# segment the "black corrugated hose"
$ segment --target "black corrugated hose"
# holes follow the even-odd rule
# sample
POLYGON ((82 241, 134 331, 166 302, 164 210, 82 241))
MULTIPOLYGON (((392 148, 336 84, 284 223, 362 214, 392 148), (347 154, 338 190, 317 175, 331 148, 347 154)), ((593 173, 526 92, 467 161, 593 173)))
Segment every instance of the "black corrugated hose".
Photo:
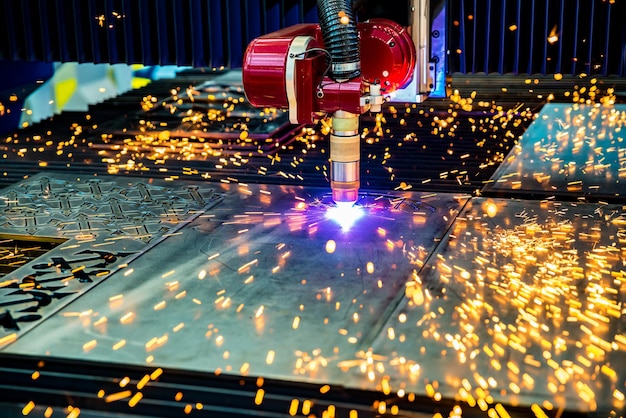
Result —
POLYGON ((336 80, 348 80, 360 75, 360 56, 358 30, 352 9, 352 0, 318 0, 317 5, 319 22, 323 37, 325 48, 330 54, 332 61, 330 77, 336 80))

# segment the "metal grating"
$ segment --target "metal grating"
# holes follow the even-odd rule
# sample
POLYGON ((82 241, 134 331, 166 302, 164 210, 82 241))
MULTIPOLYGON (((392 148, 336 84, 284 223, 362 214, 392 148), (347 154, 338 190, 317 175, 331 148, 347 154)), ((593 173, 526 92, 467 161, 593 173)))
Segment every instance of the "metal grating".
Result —
POLYGON ((240 67, 243 53, 251 39, 286 26, 304 22, 315 22, 317 18, 314 0, 132 0, 27 0, 16 2, 12 0, 0 0, 3 12, 0 17, 0 59, 11 61, 68 61, 102 63, 141 63, 147 65, 173 65, 203 67, 240 67))
MULTIPOLYGON (((290 125, 276 130, 258 124, 255 132, 252 116, 248 126, 249 137, 242 142, 239 129, 228 132, 204 132, 196 126, 184 126, 185 111, 169 114, 161 105, 145 110, 140 109, 146 97, 159 97, 158 103, 170 103, 172 90, 180 92, 181 110, 193 105, 206 114, 212 104, 207 101, 207 92, 199 90, 194 103, 186 103, 186 88, 221 79, 227 75, 188 69, 173 80, 161 80, 92 107, 87 122, 85 114, 65 112, 50 120, 17 132, 10 143, 0 144, 0 150, 7 155, 2 161, 0 185, 9 185, 35 172, 71 169, 73 173, 92 174, 130 174, 144 176, 249 183, 282 184, 328 187, 326 136, 320 133, 321 126, 305 130, 290 125), (165 166, 159 159, 149 158, 158 141, 159 133, 178 140, 179 147, 172 149, 165 166), (57 147, 63 148, 70 132, 79 132, 80 146, 73 147, 69 159, 59 158, 57 147), (30 149, 43 132, 51 132, 46 137, 55 145, 46 147, 42 152, 21 154, 20 149, 30 149), (155 126, 144 134, 153 136, 153 142, 138 142, 134 130, 142 120, 155 126), (194 150, 193 155, 178 152, 187 146, 194 150), (220 159, 232 157, 238 160, 226 165, 220 159), (216 146, 213 153, 206 147, 212 144, 216 146)), ((361 158, 362 190, 391 190, 404 183, 429 191, 470 193, 480 189, 493 173, 516 139, 531 121, 531 112, 520 110, 500 115, 491 107, 477 107, 471 111, 461 111, 458 103, 432 100, 422 104, 388 104, 381 115, 364 114, 360 120, 364 135, 361 158), (500 120, 496 130, 491 118, 500 120), (451 111, 459 112, 453 118, 451 111)), ((236 122, 235 118, 216 125, 226 128, 236 122)), ((236 107, 248 111, 248 103, 240 102, 236 107)))
POLYGON ((447 2, 449 37, 449 73, 459 73, 571 74, 626 75, 626 29, 623 24, 623 18, 626 14, 626 3, 618 1, 598 0, 456 0, 447 2))
MULTIPOLYGON (((326 393, 324 385, 298 382, 263 379, 265 391, 264 401, 259 405, 252 403, 258 390, 258 378, 252 377, 179 370, 168 368, 164 370, 142 365, 136 366, 95 362, 80 358, 72 359, 46 358, 44 362, 38 357, 5 354, 0 355, 0 367, 7 383, 0 394, 3 417, 23 417, 23 406, 34 399, 38 401, 30 416, 44 416, 46 410, 65 411, 69 403, 80 409, 80 418, 125 417, 170 417, 183 415, 184 407, 191 399, 203 409, 192 409, 192 416, 226 416, 230 418, 243 418, 259 416, 288 418, 295 415, 287 412, 294 401, 311 398, 310 416, 328 416, 328 407, 334 406, 335 416, 344 417, 351 415, 366 418, 380 417, 377 410, 371 406, 380 402, 381 396, 378 392, 350 389, 334 384, 326 393), (106 401, 105 397, 98 397, 97 393, 102 390, 106 393, 120 393, 119 381, 126 377, 132 381, 128 387, 135 388, 144 376, 156 376, 162 372, 142 388, 142 401, 130 407, 127 397, 117 402, 106 401), (185 391, 183 401, 175 400, 182 387, 185 391), (40 378, 32 380, 33 373, 41 374, 40 378)), ((411 400, 390 394, 384 400, 397 406, 410 417, 431 416, 442 410, 450 410, 459 402, 447 399, 435 401, 426 396, 414 395, 411 400)), ((528 409, 507 406, 507 411, 512 418, 528 417, 528 409)), ((465 406, 462 414, 466 417, 484 417, 477 405, 473 409, 465 406)), ((565 411, 568 417, 585 418, 588 414, 565 411)), ((294 414, 301 417, 305 414, 294 414)))

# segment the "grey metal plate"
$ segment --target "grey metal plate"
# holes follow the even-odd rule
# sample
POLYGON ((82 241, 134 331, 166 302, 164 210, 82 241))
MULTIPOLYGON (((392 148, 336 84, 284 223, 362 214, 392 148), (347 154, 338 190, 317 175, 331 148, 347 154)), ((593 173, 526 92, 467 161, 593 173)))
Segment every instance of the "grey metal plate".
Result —
POLYGON ((0 312, 2 316, 0 327, 0 342, 9 342, 102 281, 147 250, 220 201, 222 197, 214 192, 214 186, 203 184, 174 184, 161 180, 108 177, 78 177, 74 175, 52 173, 48 175, 38 175, 2 190, 0 194, 0 237, 22 239, 36 249, 39 240, 64 242, 36 259, 28 261, 17 248, 11 253, 3 255, 4 263, 13 258, 16 269, 0 278, 0 312))
POLYGON ((417 280, 407 286, 407 297, 398 307, 372 346, 370 357, 379 357, 365 369, 375 372, 375 382, 387 375, 391 387, 466 400, 473 404, 483 399, 514 405, 539 405, 545 410, 563 408, 582 411, 597 411, 598 416, 609 416, 609 412, 623 413, 626 382, 626 251, 626 208, 614 205, 581 204, 480 199, 470 200, 417 280), (376 364, 384 364, 384 372, 377 372, 376 364))
POLYGON ((366 351, 397 304, 403 297, 406 283, 430 254, 466 201, 466 197, 443 194, 426 196, 418 193, 363 196, 360 202, 364 215, 348 229, 327 218, 327 189, 214 183, 215 192, 222 197, 220 202, 110 276, 102 285, 83 295, 4 348, 3 352, 136 364, 150 364, 194 370, 259 375, 266 377, 361 386, 341 367, 366 351))
POLYGON ((587 195, 604 196, 624 196, 626 177, 626 154, 624 125, 626 121, 626 105, 603 106, 599 105, 546 104, 504 162, 494 174, 490 183, 486 185, 485 190, 514 190, 555 194, 569 193, 581 196, 587 195))

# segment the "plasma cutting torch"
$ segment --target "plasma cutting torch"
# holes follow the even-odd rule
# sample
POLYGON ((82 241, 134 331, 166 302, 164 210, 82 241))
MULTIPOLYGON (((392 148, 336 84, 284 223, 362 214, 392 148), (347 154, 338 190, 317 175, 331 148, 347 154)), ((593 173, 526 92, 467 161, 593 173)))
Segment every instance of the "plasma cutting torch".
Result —
POLYGON ((254 39, 248 46, 243 58, 242 73, 244 90, 249 101, 255 107, 272 107, 288 109, 290 122, 294 124, 312 124, 326 115, 331 115, 330 152, 330 174, 332 197, 337 204, 352 204, 357 201, 360 184, 360 147, 359 116, 366 111, 379 112, 387 95, 411 82, 416 64, 416 50, 411 35, 405 27, 387 19, 373 19, 357 24, 353 15, 351 0, 322 0, 317 2, 319 24, 299 24, 254 39))

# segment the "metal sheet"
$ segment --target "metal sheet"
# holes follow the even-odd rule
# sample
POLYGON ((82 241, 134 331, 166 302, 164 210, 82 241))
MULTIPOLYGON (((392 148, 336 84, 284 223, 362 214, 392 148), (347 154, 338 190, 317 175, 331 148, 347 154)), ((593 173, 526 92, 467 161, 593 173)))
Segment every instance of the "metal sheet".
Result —
POLYGON ((580 196, 624 196, 624 181, 626 181, 626 149, 623 145, 626 133, 622 130, 626 120, 626 105, 593 105, 547 104, 524 134, 518 144, 493 176, 491 183, 486 186, 485 190, 503 191, 510 190, 530 192, 543 192, 549 194, 572 194, 580 196))
POLYGON ((15 250, 2 253, 3 263, 15 267, 0 277, 0 341, 11 341, 63 306, 101 282, 126 263, 135 258, 220 201, 222 197, 214 192, 214 187, 206 184, 173 184, 162 180, 110 177, 79 177, 66 174, 52 173, 48 175, 38 175, 3 190, 0 194, 0 237, 30 247, 31 251, 40 253, 37 258, 29 257, 26 250, 20 251, 16 243, 15 250))
POLYGON ((417 279, 406 287, 407 297, 394 313, 360 364, 360 372, 371 373, 373 381, 388 379, 388 387, 427 393, 434 397, 454 397, 473 404, 502 402, 511 405, 537 405, 550 414, 563 407, 573 411, 596 411, 597 416, 618 416, 623 413, 626 382, 626 335, 624 331, 626 276, 624 269, 626 261, 626 209, 621 206, 481 199, 474 199, 467 205, 417 279), (378 363, 384 364, 384 371, 377 370, 378 363), (366 357, 375 361, 366 364, 366 357))
POLYGON ((350 226, 345 223, 347 215, 339 216, 339 222, 326 217, 331 206, 325 189, 215 183, 221 202, 108 278, 102 285, 83 295, 35 328, 4 348, 2 352, 136 364, 150 364, 186 369, 340 384, 353 387, 352 375, 338 366, 358 357, 376 337, 383 323, 403 296, 406 283, 429 255, 467 199, 445 194, 427 196, 414 192, 391 195, 362 195, 358 203, 363 215, 350 226))

